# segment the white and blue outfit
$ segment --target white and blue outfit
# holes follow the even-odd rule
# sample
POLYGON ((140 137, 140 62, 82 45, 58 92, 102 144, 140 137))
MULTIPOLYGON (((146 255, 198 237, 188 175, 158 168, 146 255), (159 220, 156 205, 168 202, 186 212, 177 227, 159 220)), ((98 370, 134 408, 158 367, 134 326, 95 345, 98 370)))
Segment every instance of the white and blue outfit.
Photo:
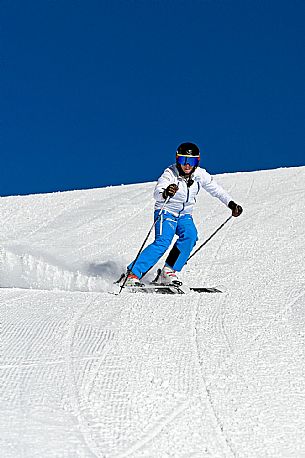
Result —
POLYGON ((230 195, 219 185, 206 170, 199 167, 189 176, 180 176, 177 166, 173 164, 165 170, 158 180, 157 184, 154 191, 154 197, 156 201, 154 216, 157 220, 160 211, 164 204, 165 200, 163 196, 164 191, 170 184, 174 184, 178 185, 178 190, 174 196, 170 198, 162 212, 155 226, 155 239, 153 243, 146 247, 140 255, 135 264, 131 263, 128 267, 139 279, 157 263, 169 247, 175 235, 179 236, 178 237, 164 264, 179 272, 185 264, 197 240, 197 231, 192 216, 193 209, 196 202, 196 197, 201 188, 205 189, 208 193, 217 198, 227 206, 232 199, 230 195))

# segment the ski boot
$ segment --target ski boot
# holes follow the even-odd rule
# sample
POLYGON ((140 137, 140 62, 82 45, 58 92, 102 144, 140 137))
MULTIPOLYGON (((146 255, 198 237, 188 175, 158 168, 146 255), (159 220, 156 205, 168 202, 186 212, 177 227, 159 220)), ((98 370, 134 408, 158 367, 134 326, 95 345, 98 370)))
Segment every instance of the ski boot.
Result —
POLYGON ((124 286, 129 287, 143 286, 143 285, 140 281, 140 280, 136 275, 131 272, 129 272, 127 276, 127 279, 124 286))
POLYGON ((160 273, 160 277, 159 278, 160 284, 168 286, 172 285, 178 287, 182 285, 182 283, 178 278, 175 270, 168 266, 164 266, 160 273))

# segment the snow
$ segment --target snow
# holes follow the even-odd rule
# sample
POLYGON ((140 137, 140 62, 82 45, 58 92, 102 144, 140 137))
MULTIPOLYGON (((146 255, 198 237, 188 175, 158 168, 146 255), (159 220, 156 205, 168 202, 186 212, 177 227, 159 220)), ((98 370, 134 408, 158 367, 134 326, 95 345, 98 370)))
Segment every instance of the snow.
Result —
MULTIPOLYGON (((82 191, 1 198, 0 301, 0 455, 4 457, 148 457, 152 458, 181 457, 305 457, 305 349, 305 256, 304 252, 305 232, 304 217, 305 167, 220 175, 215 178, 244 208, 243 215, 230 221, 189 263, 180 276, 185 283, 194 286, 224 286, 224 294, 192 294, 181 296, 130 294, 108 294, 116 289, 112 283, 136 254, 152 223, 154 183, 148 183, 82 191)), ((229 216, 229 210, 206 193, 200 193, 194 216, 202 242, 229 216)))

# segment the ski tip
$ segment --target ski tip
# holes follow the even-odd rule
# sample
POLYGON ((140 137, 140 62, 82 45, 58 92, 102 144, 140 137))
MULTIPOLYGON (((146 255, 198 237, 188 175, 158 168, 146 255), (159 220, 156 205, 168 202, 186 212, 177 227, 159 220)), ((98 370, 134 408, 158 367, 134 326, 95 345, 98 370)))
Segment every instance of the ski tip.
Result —
POLYGON ((191 292, 200 293, 222 293, 223 291, 217 287, 192 287, 190 288, 191 292))
POLYGON ((224 293, 228 292, 228 286, 227 286, 223 284, 220 284, 215 287, 220 290, 221 290, 222 293, 224 293))

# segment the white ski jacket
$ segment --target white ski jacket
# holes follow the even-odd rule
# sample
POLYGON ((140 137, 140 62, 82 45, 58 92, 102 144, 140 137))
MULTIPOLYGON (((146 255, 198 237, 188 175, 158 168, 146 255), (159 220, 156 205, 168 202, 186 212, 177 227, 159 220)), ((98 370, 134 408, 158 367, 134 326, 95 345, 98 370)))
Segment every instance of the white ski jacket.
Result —
POLYGON ((155 210, 161 209, 164 204, 163 192, 169 185, 174 183, 178 185, 178 190, 174 196, 170 198, 164 209, 165 210, 177 217, 186 214, 192 214, 194 205, 196 202, 196 197, 202 187, 211 195, 218 198, 223 203, 227 206, 230 201, 234 199, 219 185, 214 181, 212 176, 204 169, 197 167, 191 177, 193 181, 192 185, 188 187, 186 179, 180 175, 175 163, 165 170, 158 180, 157 184, 154 191, 154 197, 156 201, 155 206, 155 210))

